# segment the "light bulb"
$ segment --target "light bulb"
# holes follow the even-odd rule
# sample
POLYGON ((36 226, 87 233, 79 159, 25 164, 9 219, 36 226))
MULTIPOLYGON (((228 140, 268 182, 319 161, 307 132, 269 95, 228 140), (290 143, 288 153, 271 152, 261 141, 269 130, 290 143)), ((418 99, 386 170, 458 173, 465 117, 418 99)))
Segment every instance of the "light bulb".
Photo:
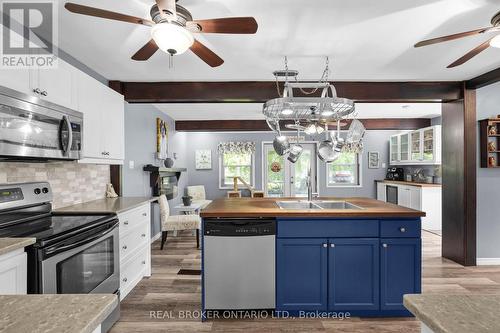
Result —
POLYGON ((321 115, 325 117, 329 117, 329 116, 333 115, 333 111, 331 110, 326 110, 322 112, 321 115))
POLYGON ((311 135, 316 134, 317 132, 316 125, 314 124, 310 124, 309 127, 308 125, 304 131, 306 134, 311 135))
POLYGON ((164 23, 159 23, 153 26, 151 30, 151 35, 157 45, 159 49, 172 55, 177 54, 181 54, 183 53, 192 46, 194 42, 194 38, 190 32, 184 28, 178 25, 171 23, 166 22, 164 23))

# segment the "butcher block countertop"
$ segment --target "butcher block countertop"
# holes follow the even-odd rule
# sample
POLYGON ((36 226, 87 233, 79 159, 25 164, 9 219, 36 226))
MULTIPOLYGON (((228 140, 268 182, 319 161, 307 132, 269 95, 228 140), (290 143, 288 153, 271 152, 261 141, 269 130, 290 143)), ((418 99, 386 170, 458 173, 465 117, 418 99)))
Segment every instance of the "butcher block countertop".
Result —
POLYGON ((327 201, 331 200, 346 201, 362 208, 362 209, 282 209, 275 202, 289 200, 296 201, 300 198, 223 198, 214 200, 211 204, 201 211, 201 217, 306 217, 363 217, 370 218, 389 217, 415 218, 425 216, 424 212, 411 209, 369 198, 362 198, 358 197, 348 198, 323 197, 313 199, 327 201))
POLYGON ((442 187, 442 185, 441 184, 427 183, 414 182, 406 181, 385 180, 377 180, 374 182, 380 182, 390 184, 394 184, 405 185, 423 187, 442 187))

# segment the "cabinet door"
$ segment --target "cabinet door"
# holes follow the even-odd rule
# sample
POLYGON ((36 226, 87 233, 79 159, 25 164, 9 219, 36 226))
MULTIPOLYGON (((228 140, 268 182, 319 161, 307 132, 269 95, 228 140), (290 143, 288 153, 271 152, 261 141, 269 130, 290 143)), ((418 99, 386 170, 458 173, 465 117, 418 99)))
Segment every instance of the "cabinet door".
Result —
MULTIPOLYGON (((31 83, 32 70, 26 67, 13 67, 11 68, 4 68, 0 69, 0 85, 17 91, 31 95, 35 95, 32 90, 31 83)), ((14 41, 15 39, 17 44, 22 44, 24 41, 23 37, 13 31, 6 32, 7 30, 6 28, 4 33, 10 33, 14 41)))
POLYGON ((403 163, 409 161, 410 157, 410 134, 408 133, 400 135, 400 146, 399 144, 400 150, 400 159, 403 163))
POLYGON ((403 294, 412 294, 421 292, 421 242, 420 238, 392 239, 381 239, 380 255, 381 265, 381 310, 404 310, 403 299, 403 294))
POLYGON ((0 261, 0 294, 27 294, 27 257, 25 252, 19 254, 0 261))
POLYGON ((105 127, 103 134, 103 146, 106 153, 106 157, 110 159, 123 160, 124 158, 124 100, 123 95, 117 93, 107 87, 102 86, 103 91, 102 108, 101 106, 102 114, 102 122, 105 127))
POLYGON ((411 133, 411 160, 420 162, 422 159, 422 146, 421 131, 415 131, 411 133))
POLYGON ((379 310, 379 239, 345 239, 331 239, 329 242, 328 267, 328 311, 369 310, 379 310))
POLYGON ((435 157, 435 133, 434 128, 427 128, 422 131, 423 149, 423 160, 428 162, 430 161, 434 161, 435 157))
POLYGON ((390 141, 390 160, 391 164, 397 163, 399 160, 399 136, 395 135, 396 136, 391 136, 390 141))
POLYGON ((410 196, 409 194, 410 199, 408 208, 419 210, 421 210, 421 188, 416 186, 409 186, 408 189, 410 196))
POLYGON ((377 200, 384 201, 385 203, 386 199, 386 186, 385 184, 381 182, 377 182, 377 200))
POLYGON ((83 131, 83 158, 104 158, 104 149, 102 139, 104 129, 102 118, 102 92, 97 81, 83 73, 78 73, 78 84, 80 88, 78 92, 78 97, 79 111, 83 113, 84 122, 83 131))
POLYGON ((325 239, 304 238, 304 239, 277 239, 276 268, 276 308, 280 311, 286 310, 287 311, 299 310, 310 311, 326 311, 327 307, 327 257, 328 253, 327 240, 325 239))
POLYGON ((65 107, 73 109, 76 109, 78 105, 76 100, 77 98, 76 94, 75 83, 76 69, 59 58, 57 68, 47 69, 38 69, 37 74, 34 78, 35 81, 32 85, 37 88, 42 92, 40 97, 46 100, 65 107))
POLYGON ((405 207, 410 207, 410 192, 408 187, 406 186, 404 186, 398 185, 398 205, 405 207))

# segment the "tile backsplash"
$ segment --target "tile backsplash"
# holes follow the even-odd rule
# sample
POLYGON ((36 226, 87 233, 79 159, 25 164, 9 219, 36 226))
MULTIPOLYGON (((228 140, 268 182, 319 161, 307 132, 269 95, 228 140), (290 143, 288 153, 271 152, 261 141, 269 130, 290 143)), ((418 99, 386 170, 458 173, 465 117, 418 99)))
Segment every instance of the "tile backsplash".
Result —
POLYGON ((27 163, 7 162, 0 162, 0 184, 7 183, 15 183, 35 181, 48 181, 51 186, 53 194, 53 207, 58 208, 70 205, 102 198, 105 198, 106 184, 110 182, 109 165, 81 164, 74 162, 27 163))

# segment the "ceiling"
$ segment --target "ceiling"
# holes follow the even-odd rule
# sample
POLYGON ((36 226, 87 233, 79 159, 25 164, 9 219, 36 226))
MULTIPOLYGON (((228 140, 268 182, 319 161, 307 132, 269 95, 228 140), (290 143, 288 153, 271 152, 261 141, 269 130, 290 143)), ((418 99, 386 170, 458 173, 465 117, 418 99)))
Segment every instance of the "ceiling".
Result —
MULTIPOLYGON (((174 57, 174 68, 168 69, 168 57, 159 51, 147 62, 135 62, 129 58, 150 39, 149 27, 72 14, 63 8, 64 1, 59 1, 59 47, 108 79, 128 81, 200 81, 273 80, 272 71, 283 67, 283 55, 289 56, 289 67, 300 71, 300 79, 318 79, 324 66, 324 56, 330 56, 332 73, 331 78, 337 80, 393 81, 398 80, 466 80, 500 66, 500 49, 489 49, 462 66, 448 70, 446 66, 486 39, 484 35, 417 49, 412 45, 419 40, 488 26, 491 18, 500 8, 499 0, 386 0, 378 1, 356 0, 271 0, 179 0, 179 4, 188 8, 196 19, 236 16, 254 16, 259 24, 257 35, 197 35, 199 39, 222 57, 226 62, 220 67, 212 69, 190 52, 174 57)), ((153 0, 71 0, 77 3, 147 18, 153 0)))
MULTIPOLYGON (((262 112, 262 104, 258 103, 240 103, 236 104, 228 103, 216 103, 204 104, 201 103, 197 104, 152 104, 157 108, 175 120, 232 120, 236 119, 243 120, 264 119, 262 112)), ((356 106, 357 118, 363 119, 374 118, 433 118, 441 115, 441 103, 357 103, 356 106)))

